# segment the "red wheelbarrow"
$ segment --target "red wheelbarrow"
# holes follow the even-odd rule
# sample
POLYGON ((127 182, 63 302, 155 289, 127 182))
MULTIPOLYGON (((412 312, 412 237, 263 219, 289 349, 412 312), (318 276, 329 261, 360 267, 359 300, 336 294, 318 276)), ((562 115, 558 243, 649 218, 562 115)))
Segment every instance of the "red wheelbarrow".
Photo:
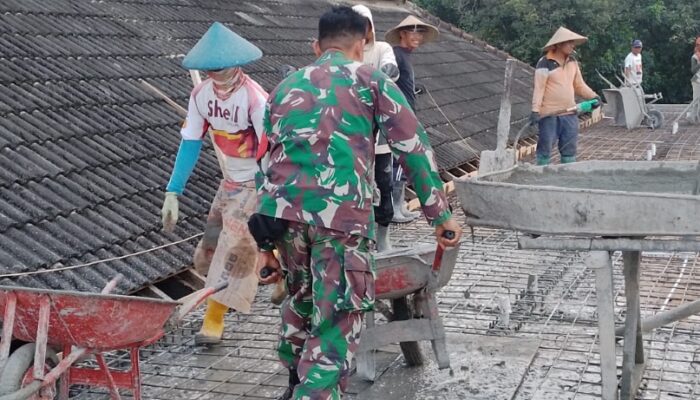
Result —
POLYGON ((118 389, 131 389, 134 399, 141 400, 141 387, 139 365, 139 348, 154 343, 163 336, 168 326, 174 325, 208 297, 226 287, 225 283, 217 287, 203 289, 177 302, 129 296, 22 288, 0 286, 0 309, 4 309, 0 350, 0 400, 41 399, 58 399, 67 400, 70 385, 77 384, 109 388, 112 399, 120 399, 118 389), (130 351, 131 368, 127 370, 109 370, 103 353, 121 349, 130 351), (77 360, 93 354, 100 368, 72 366, 77 360), (16 341, 26 342, 10 352, 16 341), (61 358, 56 355, 58 351, 62 352, 61 358))

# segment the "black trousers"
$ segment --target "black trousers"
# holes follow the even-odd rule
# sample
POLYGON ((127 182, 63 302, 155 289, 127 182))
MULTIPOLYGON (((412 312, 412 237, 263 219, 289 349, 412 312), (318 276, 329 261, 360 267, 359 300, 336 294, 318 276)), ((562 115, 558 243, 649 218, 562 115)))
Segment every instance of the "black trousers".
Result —
POLYGON ((391 222, 393 218, 392 189, 393 189, 392 166, 393 157, 391 153, 379 154, 375 156, 375 181, 380 192, 380 201, 379 206, 374 206, 375 220, 379 226, 388 226, 391 222))

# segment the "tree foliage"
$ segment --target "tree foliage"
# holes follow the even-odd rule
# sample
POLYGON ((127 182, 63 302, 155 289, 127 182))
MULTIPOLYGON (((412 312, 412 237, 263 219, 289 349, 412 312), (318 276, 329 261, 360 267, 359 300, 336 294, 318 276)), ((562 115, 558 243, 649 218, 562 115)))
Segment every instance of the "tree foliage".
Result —
POLYGON ((692 96, 690 82, 690 63, 695 35, 700 32, 700 3, 695 0, 445 0, 417 0, 420 5, 439 17, 506 51, 521 60, 534 65, 542 54, 541 48, 560 25, 589 37, 589 41, 577 49, 585 80, 597 91, 608 86, 597 75, 596 70, 616 84, 615 74, 621 76, 621 69, 625 56, 630 52, 630 44, 633 39, 641 39, 644 44, 643 56, 644 66, 644 88, 647 93, 662 92, 667 103, 687 103, 692 96))

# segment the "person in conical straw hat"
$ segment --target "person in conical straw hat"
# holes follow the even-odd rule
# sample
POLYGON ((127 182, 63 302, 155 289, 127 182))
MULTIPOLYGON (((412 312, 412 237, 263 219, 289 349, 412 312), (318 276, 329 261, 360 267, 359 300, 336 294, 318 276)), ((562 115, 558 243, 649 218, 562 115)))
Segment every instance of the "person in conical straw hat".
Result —
MULTIPOLYGON (((416 87, 414 73, 410 57, 412 52, 424 44, 436 40, 439 35, 437 28, 420 20, 414 16, 410 15, 385 34, 386 41, 392 45, 399 70, 399 77, 396 83, 408 101, 411 108, 415 113, 416 87)), ((417 218, 421 213, 409 211, 405 201, 405 190, 407 179, 401 167, 394 158, 394 183, 392 193, 393 208, 394 212, 393 222, 400 223, 410 222, 417 218)))
POLYGON ((596 107, 601 105, 600 98, 584 81, 578 64, 573 55, 575 47, 586 42, 587 38, 561 26, 543 48, 544 55, 537 62, 534 80, 534 87, 530 123, 539 127, 539 134, 536 153, 537 165, 549 165, 552 145, 557 141, 562 163, 574 162, 576 158, 578 131, 578 118, 575 111, 561 113, 561 111, 576 107, 576 95, 585 99, 598 99, 596 107))
POLYGON ((187 182, 197 162, 205 135, 210 136, 223 176, 209 213, 204 236, 195 250, 194 263, 202 273, 208 269, 206 285, 213 286, 223 281, 229 281, 228 288, 209 298, 201 330, 195 335, 195 344, 214 344, 220 342, 224 329, 224 316, 229 308, 248 314, 257 290, 258 279, 254 269, 259 251, 247 227, 247 220, 254 211, 257 199, 254 178, 267 146, 267 142, 263 132, 263 119, 267 94, 263 88, 244 73, 241 67, 258 60, 263 55, 261 50, 220 23, 215 22, 183 59, 182 66, 187 69, 203 71, 207 78, 194 88, 190 96, 186 120, 180 131, 181 141, 170 180, 167 186, 162 212, 162 220, 166 230, 173 230, 178 219, 179 199, 183 194, 187 182))

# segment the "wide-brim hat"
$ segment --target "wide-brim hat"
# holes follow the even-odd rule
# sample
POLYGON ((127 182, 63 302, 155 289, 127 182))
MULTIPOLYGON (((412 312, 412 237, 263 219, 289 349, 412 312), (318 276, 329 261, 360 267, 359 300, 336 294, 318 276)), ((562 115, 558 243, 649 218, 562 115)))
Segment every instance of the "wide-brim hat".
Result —
POLYGON ((549 50, 552 46, 569 41, 573 41, 577 46, 585 43, 588 39, 587 37, 580 35, 568 29, 563 27, 559 27, 547 44, 543 47, 543 51, 549 50))
POLYGON ((253 62, 261 58, 263 54, 260 49, 219 22, 214 22, 211 26, 184 58, 182 64, 184 68, 192 70, 198 70, 209 71, 242 66, 253 62))
POLYGON ((397 45, 401 42, 400 31, 414 29, 422 30, 424 33, 423 43, 425 43, 436 40, 439 35, 438 29, 434 26, 423 22, 419 19, 411 15, 409 15, 395 27, 388 31, 385 35, 385 40, 392 45, 397 45))

